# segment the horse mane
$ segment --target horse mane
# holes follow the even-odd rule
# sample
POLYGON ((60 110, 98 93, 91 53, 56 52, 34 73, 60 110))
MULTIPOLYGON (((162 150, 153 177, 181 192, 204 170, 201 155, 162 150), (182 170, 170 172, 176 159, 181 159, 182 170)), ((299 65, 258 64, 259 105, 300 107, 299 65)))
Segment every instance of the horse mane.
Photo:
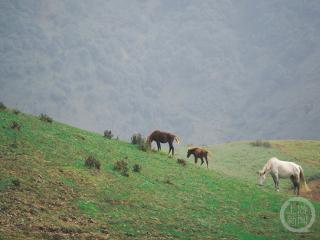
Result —
POLYGON ((198 148, 199 147, 193 147, 195 146, 191 147, 187 147, 189 148, 186 150, 191 151, 192 151, 198 148))
POLYGON ((268 170, 270 170, 272 162, 274 159, 278 159, 274 157, 273 157, 271 158, 270 158, 264 166, 262 170, 264 173, 268 170))

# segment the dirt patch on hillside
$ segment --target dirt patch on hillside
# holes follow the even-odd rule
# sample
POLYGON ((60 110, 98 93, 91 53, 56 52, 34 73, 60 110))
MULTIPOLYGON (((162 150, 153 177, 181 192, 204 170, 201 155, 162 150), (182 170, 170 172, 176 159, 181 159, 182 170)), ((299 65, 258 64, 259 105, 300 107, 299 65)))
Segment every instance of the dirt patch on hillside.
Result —
POLYGON ((308 182, 308 185, 311 190, 312 191, 306 192, 301 192, 301 196, 317 201, 320 201, 320 179, 316 179, 308 182))
POLYGON ((72 174, 55 167, 49 168, 43 165, 43 161, 32 160, 28 156, 16 158, 5 158, 0 155, 0 227, 0 236, 5 239, 9 238, 20 239, 98 239, 103 240, 109 238, 109 233, 105 224, 83 213, 77 204, 80 194, 69 182, 64 182, 63 179, 71 178, 72 174))

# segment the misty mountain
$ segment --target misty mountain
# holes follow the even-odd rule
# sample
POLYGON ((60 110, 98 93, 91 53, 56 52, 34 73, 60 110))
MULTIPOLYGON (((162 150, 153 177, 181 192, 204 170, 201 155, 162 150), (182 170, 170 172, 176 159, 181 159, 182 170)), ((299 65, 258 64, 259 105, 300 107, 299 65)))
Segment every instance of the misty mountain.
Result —
POLYGON ((0 98, 5 104, 34 114, 47 113, 55 119, 83 128, 99 132, 110 129, 121 138, 128 139, 136 131, 145 135, 156 128, 176 132, 185 143, 203 144, 243 139, 276 138, 320 138, 320 78, 320 2, 295 0, 235 1, 156 0, 66 1, 13 1, 5 0, 0 2, 0 98))

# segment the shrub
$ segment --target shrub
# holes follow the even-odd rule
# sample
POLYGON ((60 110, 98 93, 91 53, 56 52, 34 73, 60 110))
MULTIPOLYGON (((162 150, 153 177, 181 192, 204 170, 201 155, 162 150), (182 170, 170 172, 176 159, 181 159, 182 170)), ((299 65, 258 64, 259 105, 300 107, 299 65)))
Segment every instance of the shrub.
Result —
POLYGON ((89 168, 95 168, 99 170, 100 170, 101 165, 99 161, 92 156, 90 156, 86 158, 85 162, 85 166, 89 168))
POLYGON ((1 101, 0 103, 0 111, 3 111, 7 109, 7 108, 1 101))
POLYGON ((53 119, 46 114, 42 114, 44 113, 40 114, 40 120, 45 122, 52 123, 53 121, 53 119))
POLYGON ((258 147, 263 147, 270 148, 271 146, 271 144, 267 141, 257 140, 254 142, 249 143, 253 146, 258 147))
POLYGON ((129 177, 129 175, 128 171, 129 171, 127 159, 126 157, 125 159, 116 161, 114 165, 114 170, 119 172, 124 176, 129 177))
POLYGON ((111 130, 105 130, 104 133, 104 137, 108 139, 112 139, 113 138, 113 134, 112 134, 111 130))
POLYGON ((136 133, 132 135, 131 139, 131 143, 135 145, 138 145, 142 142, 144 142, 144 140, 141 134, 140 133, 136 133))
POLYGON ((15 129, 20 130, 21 126, 15 121, 12 122, 10 127, 12 128, 10 129, 15 129))
POLYGON ((13 109, 13 113, 16 115, 20 114, 20 111, 16 109, 13 109))
POLYGON ((141 166, 138 164, 134 164, 133 167, 133 171, 136 172, 140 172, 141 170, 141 166))
POLYGON ((181 166, 186 166, 187 163, 186 160, 182 159, 178 158, 180 159, 177 159, 177 163, 183 165, 181 166))
POLYGON ((151 150, 151 146, 147 143, 146 139, 144 138, 143 137, 140 133, 136 133, 132 135, 131 139, 131 143, 135 145, 137 145, 138 149, 146 152, 151 150))

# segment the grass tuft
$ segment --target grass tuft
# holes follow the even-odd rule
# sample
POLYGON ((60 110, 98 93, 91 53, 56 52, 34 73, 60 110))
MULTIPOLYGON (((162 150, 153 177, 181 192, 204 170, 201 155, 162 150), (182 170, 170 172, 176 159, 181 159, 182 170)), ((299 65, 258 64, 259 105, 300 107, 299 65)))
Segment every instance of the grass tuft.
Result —
POLYGON ((19 125, 16 121, 12 121, 10 127, 11 129, 20 130, 21 127, 20 124, 19 125))
POLYGON ((177 163, 183 166, 186 166, 187 163, 185 159, 178 158, 177 161, 177 163))
POLYGON ((133 172, 140 172, 142 167, 138 164, 134 164, 133 167, 133 172))

